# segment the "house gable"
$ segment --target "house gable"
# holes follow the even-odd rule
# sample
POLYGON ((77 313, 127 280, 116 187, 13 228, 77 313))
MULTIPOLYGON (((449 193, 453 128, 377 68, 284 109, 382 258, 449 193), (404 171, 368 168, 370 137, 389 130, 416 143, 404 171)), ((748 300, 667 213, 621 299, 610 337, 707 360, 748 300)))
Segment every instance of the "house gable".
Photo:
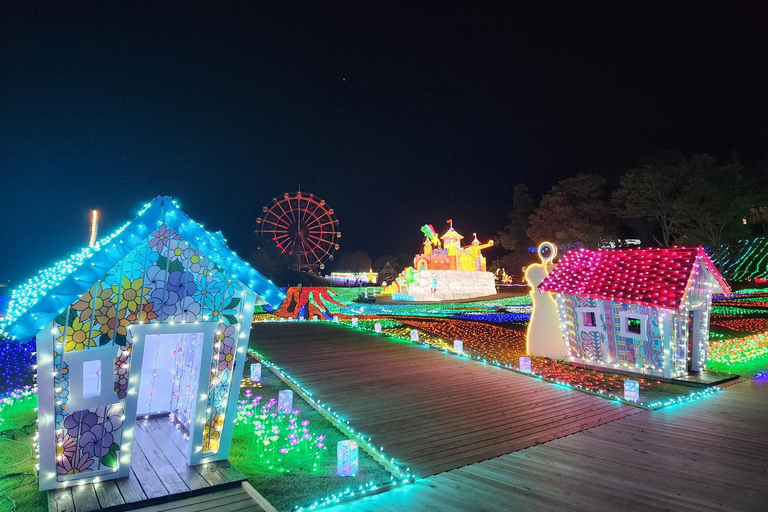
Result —
POLYGON ((714 292, 728 293, 730 289, 705 252, 702 247, 661 247, 663 248, 589 250, 581 249, 567 253, 539 286, 539 290, 564 294, 643 305, 667 309, 678 309, 683 302, 699 268, 699 263, 713 277, 717 285, 714 292))
POLYGON ((0 322, 0 336, 25 341, 36 334, 104 277, 110 270, 150 237, 157 227, 162 225, 176 233, 213 263, 254 292, 259 302, 278 307, 284 298, 284 293, 225 245, 226 241, 219 235, 211 234, 181 211, 173 200, 167 197, 158 197, 145 206, 134 221, 127 223, 110 235, 101 239, 93 248, 88 247, 44 270, 14 291, 6 315, 0 322))

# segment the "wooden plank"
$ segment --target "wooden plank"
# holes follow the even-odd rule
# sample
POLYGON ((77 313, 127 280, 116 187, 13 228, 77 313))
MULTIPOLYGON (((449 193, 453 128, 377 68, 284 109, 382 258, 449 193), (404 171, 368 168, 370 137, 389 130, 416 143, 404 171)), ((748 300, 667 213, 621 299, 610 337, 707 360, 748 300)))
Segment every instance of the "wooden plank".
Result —
POLYGON ((256 324, 251 331, 261 353, 280 366, 314 393, 314 397, 341 415, 375 444, 383 447, 386 453, 421 476, 457 467, 556 438, 637 412, 635 408, 576 391, 562 388, 506 370, 412 344, 391 342, 386 338, 326 324, 303 324, 285 329, 283 325, 256 324))
POLYGON ((134 503, 146 500, 147 497, 132 470, 128 477, 115 480, 117 486, 125 503, 134 503))
POLYGON ((49 491, 49 507, 52 499, 55 507, 51 507, 51 512, 57 511, 58 512, 75 512, 75 507, 71 488, 66 488, 64 489, 58 489, 49 491))
MULTIPOLYGON (((189 488, 176 471, 168 460, 163 452, 157 445, 147 431, 143 422, 137 422, 137 426, 135 430, 135 446, 140 446, 141 450, 160 481, 170 495, 189 491, 189 488)), ((143 485, 142 475, 137 473, 139 480, 143 485)))
MULTIPOLYGON (((138 442, 134 441, 131 465, 131 471, 133 475, 139 483, 147 499, 151 499, 168 496, 170 493, 162 483, 160 478, 149 463, 138 442)), ((140 430, 137 426, 136 431, 140 430)))
POLYGON ((253 501, 255 501, 264 512, 278 512, 272 504, 265 498, 254 488, 245 480, 242 484, 243 490, 250 496, 253 501))
POLYGON ((222 510, 227 506, 232 504, 245 502, 251 505, 255 504, 247 493, 240 487, 207 493, 186 498, 150 505, 137 509, 139 512, 195 512, 211 510, 222 510))
POLYGON ((161 420, 153 419, 143 425, 143 427, 150 436, 152 441, 161 451, 172 467, 190 490, 196 490, 210 487, 210 483, 206 481, 194 467, 190 467, 186 457, 166 434, 160 423, 170 423, 170 419, 166 418, 161 420))
POLYGON ((97 497, 101 509, 123 505, 125 502, 120 492, 115 480, 106 480, 108 481, 98 482, 92 484, 97 497))
POLYGON ((85 484, 72 487, 72 496, 74 503, 75 512, 90 512, 100 510, 99 502, 92 484, 85 484))
POLYGON ((246 476, 228 461, 219 461, 214 463, 218 471, 226 478, 228 482, 241 482, 247 480, 246 476))

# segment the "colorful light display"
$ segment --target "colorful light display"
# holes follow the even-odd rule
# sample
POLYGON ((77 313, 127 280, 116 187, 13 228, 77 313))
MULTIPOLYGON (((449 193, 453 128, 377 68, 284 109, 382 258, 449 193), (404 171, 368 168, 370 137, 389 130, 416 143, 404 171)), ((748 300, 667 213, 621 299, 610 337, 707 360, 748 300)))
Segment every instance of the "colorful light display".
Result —
POLYGON ((289 414, 293 409, 293 390, 280 390, 278 396, 278 411, 284 414, 289 414))
POLYGON ((91 213, 91 217, 90 234, 89 240, 88 247, 92 247, 95 245, 97 238, 98 225, 98 221, 99 217, 98 210, 93 209, 91 213))
POLYGON ((324 261, 333 260, 333 252, 339 248, 338 240, 341 236, 333 208, 329 208, 325 201, 316 196, 299 191, 292 194, 285 193, 281 199, 273 198, 270 204, 262 208, 264 215, 256 220, 260 227, 256 232, 271 240, 283 254, 290 254, 294 270, 305 271, 317 271, 325 268, 324 261))
POLYGON ((300 383, 284 372, 276 365, 265 359, 256 351, 249 347, 248 352, 274 371, 283 381, 290 383, 301 397, 330 421, 346 435, 355 440, 368 454, 387 468, 392 474, 390 482, 382 483, 370 482, 355 489, 348 488, 343 492, 336 494, 332 494, 317 500, 313 504, 306 506, 298 506, 292 509, 296 512, 302 512, 306 510, 313 510, 351 498, 371 492, 414 482, 416 478, 407 467, 405 471, 397 465, 394 459, 387 457, 383 451, 383 447, 374 446, 365 435, 351 427, 348 420, 344 419, 321 402, 314 399, 311 393, 303 387, 300 383))
POLYGON ((250 366, 250 379, 252 383, 259 383, 261 380, 261 363, 252 363, 250 366))
POLYGON ((741 338, 733 338, 721 340, 711 343, 709 358, 713 361, 723 364, 728 365, 747 362, 758 358, 768 354, 768 333, 763 332, 758 334, 741 338))
POLYGON ((701 247, 662 248, 618 250, 578 250, 567 254, 541 284, 538 289, 556 292, 562 335, 570 360, 608 369, 616 369, 666 378, 677 377, 706 368, 710 309, 713 293, 730 293, 730 289, 701 247))
POLYGON ((337 475, 343 477, 356 476, 358 471, 358 445, 356 441, 352 440, 346 440, 337 442, 337 475))
POLYGON ((636 402, 640 401, 639 383, 635 380, 628 379, 624 381, 624 398, 627 400, 636 402))
POLYGON ((563 257, 541 285, 540 290, 606 300, 611 300, 676 310, 680 307, 689 285, 696 262, 704 265, 727 295, 731 290, 702 247, 653 247, 655 248, 593 250, 581 249, 570 251, 563 257))
POLYGON ((723 274, 728 276, 729 280, 733 282, 742 282, 762 280, 768 277, 768 239, 764 238, 738 240, 738 242, 721 246, 717 258, 713 252, 713 261, 723 270, 723 274))

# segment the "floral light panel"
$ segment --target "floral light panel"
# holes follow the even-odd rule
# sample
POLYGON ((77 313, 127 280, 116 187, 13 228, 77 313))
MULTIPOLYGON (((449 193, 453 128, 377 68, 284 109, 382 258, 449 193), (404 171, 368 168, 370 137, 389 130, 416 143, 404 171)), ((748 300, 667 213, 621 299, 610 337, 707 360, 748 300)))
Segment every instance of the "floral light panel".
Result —
POLYGON ((353 440, 345 440, 337 442, 337 475, 341 477, 356 476, 358 472, 358 443, 353 440))

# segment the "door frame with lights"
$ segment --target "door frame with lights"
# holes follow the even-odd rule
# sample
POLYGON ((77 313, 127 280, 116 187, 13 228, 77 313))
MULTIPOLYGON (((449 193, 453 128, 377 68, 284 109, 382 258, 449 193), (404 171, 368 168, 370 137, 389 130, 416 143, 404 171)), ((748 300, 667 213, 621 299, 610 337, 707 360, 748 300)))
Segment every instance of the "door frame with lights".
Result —
POLYGON ((131 360, 131 370, 129 374, 125 421, 125 428, 134 429, 136 425, 136 418, 141 380, 141 369, 143 362, 145 345, 144 340, 147 335, 157 335, 202 333, 203 341, 200 353, 200 360, 197 365, 196 386, 196 394, 197 398, 194 408, 194 413, 189 417, 194 418, 189 427, 189 441, 187 453, 187 464, 191 466, 201 464, 203 455, 202 447, 206 410, 207 395, 210 376, 210 366, 213 355, 213 350, 215 334, 221 324, 217 322, 195 322, 191 323, 165 323, 135 324, 128 327, 128 336, 132 339, 131 360))

